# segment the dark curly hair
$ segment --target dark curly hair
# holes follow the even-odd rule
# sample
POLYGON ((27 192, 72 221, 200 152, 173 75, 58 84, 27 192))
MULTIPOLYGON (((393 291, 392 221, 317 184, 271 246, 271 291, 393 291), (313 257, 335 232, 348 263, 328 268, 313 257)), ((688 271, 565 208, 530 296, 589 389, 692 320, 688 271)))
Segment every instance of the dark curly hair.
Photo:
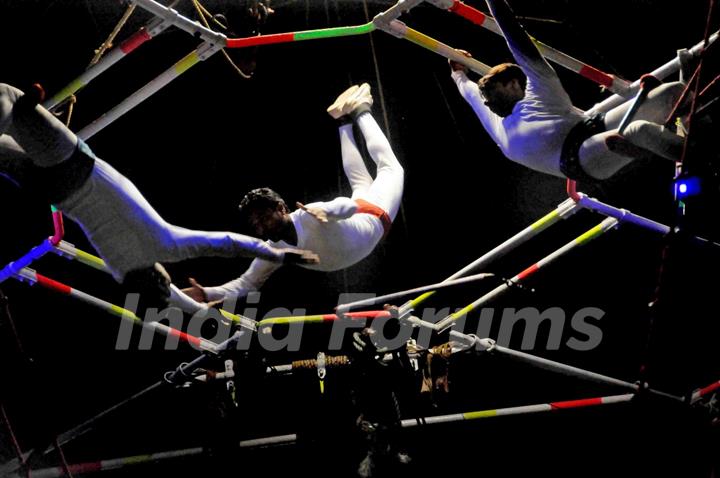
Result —
POLYGON ((266 187, 251 190, 244 196, 239 205, 239 209, 242 215, 247 219, 252 212, 270 209, 275 209, 279 203, 280 204, 287 208, 286 203, 280 195, 271 189, 266 187))

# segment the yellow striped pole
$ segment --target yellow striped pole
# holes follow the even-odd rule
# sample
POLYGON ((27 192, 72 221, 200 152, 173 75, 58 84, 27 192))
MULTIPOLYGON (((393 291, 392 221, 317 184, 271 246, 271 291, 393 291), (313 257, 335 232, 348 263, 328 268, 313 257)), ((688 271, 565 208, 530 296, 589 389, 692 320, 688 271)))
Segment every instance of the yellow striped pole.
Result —
POLYGON ((607 218, 599 224, 578 237, 521 272, 501 285, 467 306, 454 313, 449 315, 438 323, 436 327, 440 330, 445 329, 461 318, 465 316, 472 311, 482 306, 503 293, 512 287, 565 254, 574 249, 585 244, 617 226, 618 220, 614 218, 607 218))
POLYGON ((224 44, 206 42, 177 62, 175 65, 148 83, 109 111, 98 118, 81 130, 76 134, 82 139, 87 140, 110 124, 141 103, 186 71, 201 61, 207 59, 215 53, 221 50, 224 44))
MULTIPOLYGON (((569 217, 582 208, 574 201, 568 198, 555 209, 529 226, 462 269, 447 278, 446 281, 452 280, 462 277, 474 270, 484 267, 493 261, 502 257, 520 245, 528 241, 546 229, 563 219, 569 217)), ((435 292, 427 292, 401 306, 398 314, 402 316, 419 305, 433 295, 435 292)))
POLYGON ((496 417, 536 413, 547 412, 553 412, 570 409, 593 407, 597 406, 629 402, 635 397, 635 393, 576 400, 553 402, 541 404, 497 409, 459 413, 455 414, 401 420, 401 427, 406 428, 427 425, 473 420, 496 417))

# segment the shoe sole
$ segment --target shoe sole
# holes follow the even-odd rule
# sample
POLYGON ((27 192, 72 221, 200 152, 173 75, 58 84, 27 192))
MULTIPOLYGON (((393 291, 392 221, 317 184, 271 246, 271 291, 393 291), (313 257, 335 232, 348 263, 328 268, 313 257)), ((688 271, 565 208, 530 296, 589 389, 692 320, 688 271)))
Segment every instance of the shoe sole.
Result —
POLYGON ((329 106, 326 111, 330 114, 333 118, 338 119, 344 115, 343 108, 347 101, 361 86, 353 85, 338 96, 334 103, 329 106))
POLYGON ((370 87, 368 83, 362 83, 346 100, 344 106, 345 114, 349 114, 361 105, 366 103, 371 107, 374 101, 370 92, 370 87), (368 101, 361 101, 366 99, 368 101))

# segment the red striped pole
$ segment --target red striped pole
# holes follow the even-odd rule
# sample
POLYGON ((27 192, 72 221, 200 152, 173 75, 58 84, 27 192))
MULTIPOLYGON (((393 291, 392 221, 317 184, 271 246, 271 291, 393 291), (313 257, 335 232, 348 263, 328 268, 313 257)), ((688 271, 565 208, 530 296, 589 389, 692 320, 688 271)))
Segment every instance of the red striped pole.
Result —
POLYGON ((26 280, 33 284, 37 284, 48 289, 74 298, 99 308, 134 324, 157 331, 169 337, 176 337, 180 340, 200 350, 217 353, 217 345, 213 342, 202 338, 196 337, 158 322, 144 322, 132 312, 119 306, 115 305, 42 275, 28 268, 24 268, 17 274, 16 278, 26 280))
POLYGON ((546 412, 554 412, 562 410, 574 409, 629 402, 634 398, 635 394, 624 394, 609 396, 547 403, 534 405, 469 412, 462 413, 402 420, 400 425, 404 428, 419 426, 487 418, 546 412))
MULTIPOLYGON (((625 97, 631 97, 630 83, 614 76, 601 71, 551 47, 533 38, 533 40, 543 56, 552 61, 578 74, 583 77, 604 87, 616 94, 625 97)), ((502 36, 502 31, 493 18, 478 10, 458 0, 453 0, 451 7, 447 7, 448 2, 440 0, 430 1, 441 9, 445 8, 449 11, 477 25, 487 29, 502 36)))
POLYGON ((132 35, 117 47, 110 51, 107 55, 94 65, 89 68, 80 75, 43 104, 46 109, 51 110, 63 102, 68 98, 86 86, 93 80, 137 48, 169 27, 172 24, 164 20, 160 20, 156 19, 132 35))
POLYGON ((717 381, 703 388, 697 390, 692 394, 691 399, 691 404, 696 402, 706 395, 710 394, 716 390, 720 389, 720 381, 717 381))

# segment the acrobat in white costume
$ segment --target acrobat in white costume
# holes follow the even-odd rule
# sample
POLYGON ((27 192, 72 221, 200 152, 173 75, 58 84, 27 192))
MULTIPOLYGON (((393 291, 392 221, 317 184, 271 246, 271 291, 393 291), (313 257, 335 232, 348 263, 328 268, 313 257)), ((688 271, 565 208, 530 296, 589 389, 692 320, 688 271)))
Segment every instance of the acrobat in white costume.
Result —
MULTIPOLYGON (((291 245, 284 241, 269 241, 270 246, 279 248, 296 247, 311 250, 319 255, 319 264, 306 264, 301 267, 323 271, 335 271, 351 266, 368 256, 387 232, 400 207, 404 184, 404 171, 397 159, 387 139, 370 113, 364 112, 356 116, 355 120, 365 140, 369 154, 377 165, 377 176, 373 179, 366 167, 353 135, 352 124, 343 124, 339 129, 343 167, 352 189, 352 198, 338 197, 331 201, 308 204, 307 209, 319 208, 327 214, 328 222, 321 222, 307 210, 299 209, 289 214, 297 235, 297 245, 291 245)), ((280 265, 259 258, 255 260, 241 277, 220 286, 203 288, 208 301, 245 296, 248 292, 259 289, 280 265)), ((369 88, 366 84, 361 87, 369 97, 369 88)))
POLYGON ((233 257, 237 256, 260 257, 267 260, 282 261, 287 257, 298 258, 294 251, 290 253, 274 248, 258 239, 230 232, 211 232, 190 230, 169 224, 158 214, 130 181, 105 162, 95 157, 90 148, 46 110, 27 97, 22 102, 23 92, 9 85, 0 84, 0 163, 1 173, 6 173, 23 183, 36 187, 71 218, 79 224, 118 282, 126 281, 128 274, 149 269, 159 262, 174 262, 202 256, 233 257))
MULTIPOLYGON (((620 151, 614 151, 605 143, 608 137, 614 135, 630 104, 625 103, 609 111, 604 118, 590 118, 573 105, 554 70, 539 52, 536 46, 514 17, 505 0, 486 0, 503 33, 515 60, 527 77, 524 97, 518 100, 507 115, 498 115, 488 107, 489 101, 483 97, 477 84, 469 80, 463 70, 453 71, 452 75, 461 94, 470 105, 487 131, 507 158, 535 170, 556 176, 582 180, 607 179, 635 158, 620 151), (570 168, 562 167, 566 153, 563 149, 568 149, 567 154, 576 157, 570 163, 580 164, 570 168)), ((650 93, 623 134, 629 142, 644 148, 651 146, 648 138, 669 137, 662 125, 683 88, 683 83, 675 82, 659 86, 650 93)), ((668 143, 675 149, 680 140, 668 143)), ((674 159, 674 154, 662 154, 674 159)))

